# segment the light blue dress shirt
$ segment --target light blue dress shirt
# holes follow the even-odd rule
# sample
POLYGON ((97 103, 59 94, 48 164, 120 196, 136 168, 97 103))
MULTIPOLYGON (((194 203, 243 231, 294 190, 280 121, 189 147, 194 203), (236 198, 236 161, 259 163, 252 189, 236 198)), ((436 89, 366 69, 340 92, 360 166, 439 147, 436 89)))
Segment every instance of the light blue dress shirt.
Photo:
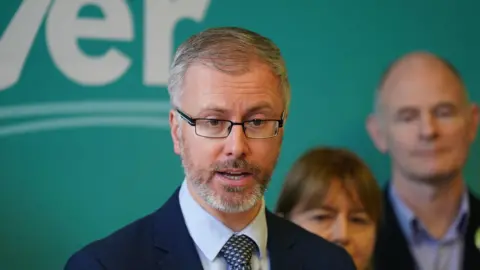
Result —
POLYGON ((466 232, 469 209, 468 196, 467 192, 463 193, 460 209, 454 221, 448 230, 445 236, 441 239, 435 239, 430 236, 420 221, 418 221, 414 214, 405 204, 400 198, 393 185, 390 185, 390 200, 401 228, 409 246, 411 252, 417 264, 417 270, 461 270, 463 261, 464 236, 466 232))
MULTIPOLYGON (((180 189, 179 196, 180 207, 189 232, 195 244, 204 269, 207 270, 223 270, 227 269, 227 264, 219 252, 224 245, 234 232, 206 211, 194 200, 189 191, 185 179, 180 189)), ((255 219, 242 231, 237 233, 246 235, 253 239, 259 248, 259 252, 252 256, 252 270, 269 270, 269 260, 267 252, 267 226, 265 214, 265 203, 262 198, 262 207, 255 219)))

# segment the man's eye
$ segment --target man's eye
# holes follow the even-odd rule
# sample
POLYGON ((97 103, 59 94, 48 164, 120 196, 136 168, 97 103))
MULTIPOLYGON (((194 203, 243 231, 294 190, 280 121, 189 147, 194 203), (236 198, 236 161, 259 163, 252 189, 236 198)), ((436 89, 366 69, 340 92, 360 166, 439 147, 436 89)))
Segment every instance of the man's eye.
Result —
POLYGON ((255 119, 253 120, 252 120, 249 122, 250 126, 255 127, 260 127, 265 124, 265 121, 260 119, 255 119))
POLYGON ((215 119, 210 119, 206 121, 207 124, 211 126, 216 126, 220 124, 220 121, 215 119))

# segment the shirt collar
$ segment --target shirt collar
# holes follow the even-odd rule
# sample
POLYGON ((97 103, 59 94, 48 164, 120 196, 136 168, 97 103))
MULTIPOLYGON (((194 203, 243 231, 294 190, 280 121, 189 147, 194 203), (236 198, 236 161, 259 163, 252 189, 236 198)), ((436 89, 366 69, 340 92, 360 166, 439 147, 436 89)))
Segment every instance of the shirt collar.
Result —
MULTIPOLYGON (((230 237, 235 233, 216 218, 211 215, 196 202, 191 195, 188 189, 186 180, 184 180, 180 189, 179 196, 180 206, 189 232, 193 240, 197 246, 209 261, 213 261, 219 253, 221 249, 230 237)), ((236 234, 245 234, 255 241, 259 249, 259 254, 260 258, 266 256, 267 234, 267 226, 265 214, 265 202, 262 198, 262 206, 259 212, 253 221, 243 230, 236 234)))
MULTIPOLYGON (((428 234, 423 225, 418 220, 409 207, 402 201, 393 185, 390 185, 390 191, 389 193, 391 202, 402 230, 406 236, 407 239, 412 242, 417 242, 427 237, 431 238, 428 234)), ((444 240, 454 239, 461 235, 465 235, 468 222, 467 222, 469 211, 469 201, 468 192, 465 190, 462 196, 460 208, 458 213, 453 223, 445 236, 444 240)))

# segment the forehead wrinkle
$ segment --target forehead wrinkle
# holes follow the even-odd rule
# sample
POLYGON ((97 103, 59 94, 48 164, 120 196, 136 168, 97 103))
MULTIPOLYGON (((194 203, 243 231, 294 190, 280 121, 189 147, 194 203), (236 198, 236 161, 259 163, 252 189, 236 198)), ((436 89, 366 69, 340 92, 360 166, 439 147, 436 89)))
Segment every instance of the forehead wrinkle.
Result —
MULTIPOLYGON (((269 108, 273 111, 277 101, 282 104, 282 95, 276 88, 278 85, 278 79, 274 77, 258 80, 260 74, 245 74, 245 76, 250 76, 243 79, 241 75, 231 75, 219 73, 215 75, 204 69, 200 69, 201 74, 197 74, 195 80, 203 79, 204 72, 208 76, 220 76, 215 78, 210 78, 208 84, 202 85, 203 89, 198 89, 195 94, 197 99, 195 103, 200 103, 198 110, 202 111, 210 109, 217 110, 221 109, 226 112, 236 109, 241 109, 241 111, 246 111, 257 110, 261 107, 269 108), (252 80, 251 76, 255 76, 252 80)), ((186 80, 187 82, 186 86, 192 86, 192 90, 201 86, 195 86, 195 81, 186 80)), ((191 71, 202 66, 191 66, 191 71)), ((265 70, 260 65, 261 70, 263 75, 265 70)), ((213 70, 207 67, 211 71, 213 70)))
MULTIPOLYGON (((279 78, 275 75, 267 64, 259 61, 252 61, 248 63, 249 69, 245 72, 233 74, 232 73, 224 72, 215 68, 206 66, 209 69, 223 74, 222 80, 212 80, 213 85, 207 94, 221 94, 232 93, 232 90, 238 89, 240 92, 233 91, 233 94, 259 94, 257 90, 267 90, 265 91, 276 95, 278 94, 283 101, 285 98, 281 89, 281 83, 279 78), (257 79, 260 78, 261 83, 251 81, 257 79), (224 88, 230 88, 226 92, 224 88), (249 76, 245 78, 241 77, 249 76), (252 72, 256 73, 251 74, 252 72)), ((211 76, 215 76, 214 74, 206 72, 211 76)), ((195 67, 195 64, 191 66, 195 67)))
MULTIPOLYGON (((201 106, 199 109, 200 112, 207 112, 205 111, 217 112, 223 114, 232 114, 232 110, 237 110, 241 111, 243 116, 250 115, 254 113, 265 113, 269 114, 272 113, 276 113, 273 106, 272 102, 266 101, 265 99, 258 102, 251 104, 245 105, 237 103, 233 106, 229 105, 225 102, 220 103, 222 104, 216 103, 211 103, 201 106)), ((272 117, 276 117, 276 115, 268 115, 272 117)))

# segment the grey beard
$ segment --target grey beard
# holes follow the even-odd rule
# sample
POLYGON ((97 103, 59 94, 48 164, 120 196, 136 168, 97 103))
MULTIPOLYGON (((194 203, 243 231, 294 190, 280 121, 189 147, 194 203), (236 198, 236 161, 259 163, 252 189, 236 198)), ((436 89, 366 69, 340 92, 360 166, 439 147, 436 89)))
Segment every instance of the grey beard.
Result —
MULTIPOLYGON (((183 142, 180 142, 181 157, 182 163, 187 181, 191 183, 194 190, 199 197, 211 207, 216 210, 227 213, 236 213, 248 211, 256 205, 263 198, 267 185, 270 180, 270 176, 266 179, 258 179, 257 183, 252 191, 246 194, 244 188, 240 187, 231 187, 225 186, 224 191, 230 194, 235 200, 228 200, 217 194, 208 186, 214 176, 215 167, 210 171, 193 171, 193 165, 188 155, 188 148, 184 146, 183 142)), ((232 167, 240 168, 248 166, 245 161, 235 160, 228 162, 232 167)), ((254 169, 254 175, 258 176, 260 171, 258 168, 256 171, 254 169)))

